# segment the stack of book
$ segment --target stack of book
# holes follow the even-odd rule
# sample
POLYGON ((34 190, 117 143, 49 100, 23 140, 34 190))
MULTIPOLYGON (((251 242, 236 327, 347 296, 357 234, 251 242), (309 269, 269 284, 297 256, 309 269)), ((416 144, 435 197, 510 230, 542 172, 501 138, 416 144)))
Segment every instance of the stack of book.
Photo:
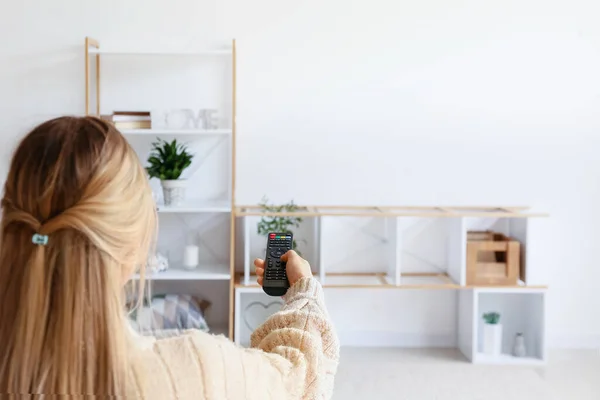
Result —
POLYGON ((150 112, 138 111, 116 111, 111 115, 106 115, 102 116, 102 119, 113 123, 117 129, 127 130, 128 129, 151 129, 151 116, 150 112))

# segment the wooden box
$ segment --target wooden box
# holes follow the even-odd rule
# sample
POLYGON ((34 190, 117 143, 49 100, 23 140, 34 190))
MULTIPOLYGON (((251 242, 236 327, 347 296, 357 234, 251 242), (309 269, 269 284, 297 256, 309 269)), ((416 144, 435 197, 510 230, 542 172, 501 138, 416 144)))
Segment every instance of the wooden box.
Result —
POLYGON ((517 285, 520 274, 520 243, 500 233, 496 233, 489 231, 484 232, 467 232, 467 285, 492 286, 506 286, 517 285))

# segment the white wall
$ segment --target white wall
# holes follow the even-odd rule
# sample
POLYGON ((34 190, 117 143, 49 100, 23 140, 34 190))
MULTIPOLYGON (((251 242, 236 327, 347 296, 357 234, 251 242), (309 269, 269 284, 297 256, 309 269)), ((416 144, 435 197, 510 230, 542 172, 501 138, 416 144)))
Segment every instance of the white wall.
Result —
POLYGON ((594 316, 600 308, 600 274, 596 226, 600 213, 599 157, 600 139, 600 26, 597 21, 600 5, 594 0, 433 0, 411 1, 379 0, 364 1, 204 0, 93 0, 3 1, 0 10, 0 146, 4 162, 0 166, 3 176, 14 141, 37 121, 62 113, 83 113, 83 37, 88 35, 99 39, 104 47, 125 48, 141 41, 151 46, 194 47, 207 38, 218 44, 236 36, 239 47, 239 83, 238 200, 244 203, 256 203, 264 193, 277 202, 294 198, 298 203, 411 204, 529 204, 552 214, 544 233, 548 251, 543 263, 549 279, 549 340, 553 345, 600 346, 600 319, 594 316), (267 172, 270 161, 284 162, 290 167, 267 172))

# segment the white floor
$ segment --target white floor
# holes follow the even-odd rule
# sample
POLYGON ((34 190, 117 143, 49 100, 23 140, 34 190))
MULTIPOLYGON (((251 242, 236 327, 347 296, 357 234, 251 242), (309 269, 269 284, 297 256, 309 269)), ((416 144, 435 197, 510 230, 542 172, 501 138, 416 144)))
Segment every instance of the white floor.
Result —
POLYGON ((482 366, 469 364, 458 351, 453 349, 396 349, 374 348, 342 348, 340 363, 333 400, 378 400, 383 399, 406 400, 580 400, 600 400, 600 351, 577 351, 555 350, 550 352, 550 360, 545 368, 495 366, 482 366))

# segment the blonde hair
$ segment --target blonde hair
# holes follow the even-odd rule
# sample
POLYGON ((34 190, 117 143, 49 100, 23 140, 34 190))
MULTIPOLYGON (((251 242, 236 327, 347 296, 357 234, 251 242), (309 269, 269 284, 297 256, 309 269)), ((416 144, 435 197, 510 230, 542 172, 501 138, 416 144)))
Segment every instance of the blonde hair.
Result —
POLYGON ((92 117, 62 117, 44 123, 36 128, 23 139, 13 157, 2 200, 2 218, 0 236, 0 382, 0 394, 91 395, 125 396, 130 388, 129 374, 133 358, 129 344, 124 309, 124 284, 127 276, 138 266, 143 274, 148 252, 156 236, 156 210, 146 175, 135 153, 120 133, 108 123, 92 117), (31 243, 35 233, 49 237, 46 245, 31 243))

